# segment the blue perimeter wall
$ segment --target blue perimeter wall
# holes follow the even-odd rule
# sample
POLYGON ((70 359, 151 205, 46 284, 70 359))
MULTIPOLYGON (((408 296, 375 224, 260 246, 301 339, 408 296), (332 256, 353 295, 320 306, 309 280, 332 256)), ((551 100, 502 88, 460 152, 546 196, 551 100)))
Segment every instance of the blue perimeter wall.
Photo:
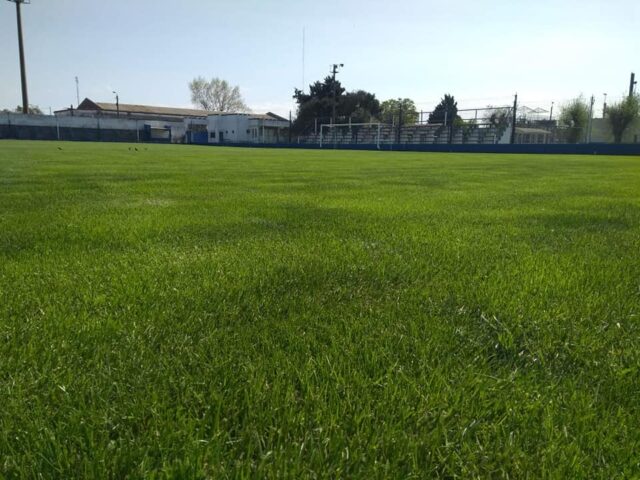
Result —
MULTIPOLYGON (((592 143, 588 144, 451 144, 385 144, 380 146, 380 151, 443 152, 470 153, 501 153, 524 154, 562 154, 615 155, 640 155, 640 143, 628 144, 592 143)), ((212 146, 227 146, 251 148, 287 148, 320 149, 318 144, 293 144, 286 143, 266 144, 226 143, 220 144, 208 144, 212 146)), ((338 144, 335 149, 342 150, 378 150, 375 144, 338 144)), ((322 150, 334 150, 333 145, 324 145, 322 150)))

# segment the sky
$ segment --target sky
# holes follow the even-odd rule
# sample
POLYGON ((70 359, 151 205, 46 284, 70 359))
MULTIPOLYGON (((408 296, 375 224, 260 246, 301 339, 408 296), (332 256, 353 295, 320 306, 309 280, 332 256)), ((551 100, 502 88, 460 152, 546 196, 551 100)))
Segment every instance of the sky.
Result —
MULTIPOLYGON (((328 75, 331 63, 345 64, 337 76, 347 90, 365 89, 381 100, 402 97, 412 98, 420 110, 430 110, 446 92, 455 95, 460 109, 509 104, 517 91, 520 105, 548 108, 553 100, 557 106, 580 94, 595 95, 596 109, 601 107, 604 92, 613 100, 628 91, 630 73, 635 70, 640 78, 640 0, 438 0, 226 0, 33 0, 22 8, 30 103, 40 106, 47 113, 76 103, 75 75, 80 79, 80 97, 113 103, 116 90, 122 103, 190 107, 189 81, 197 76, 220 77, 239 87, 248 105, 256 112, 295 113, 292 91, 328 75), (305 41, 303 70, 303 29, 305 41)), ((15 4, 0 1, 0 108, 17 106, 21 101, 15 4)))

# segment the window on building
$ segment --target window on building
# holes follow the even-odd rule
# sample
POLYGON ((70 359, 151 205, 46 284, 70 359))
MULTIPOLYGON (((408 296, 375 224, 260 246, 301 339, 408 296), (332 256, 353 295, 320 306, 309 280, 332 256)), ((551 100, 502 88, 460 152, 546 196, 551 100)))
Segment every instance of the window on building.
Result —
POLYGON ((210 137, 211 139, 215 139, 215 132, 210 132, 210 137))
POLYGON ((250 134, 250 130, 248 128, 246 131, 246 134, 250 134))
POLYGON ((232 130, 232 134, 235 134, 235 132, 236 131, 232 130))

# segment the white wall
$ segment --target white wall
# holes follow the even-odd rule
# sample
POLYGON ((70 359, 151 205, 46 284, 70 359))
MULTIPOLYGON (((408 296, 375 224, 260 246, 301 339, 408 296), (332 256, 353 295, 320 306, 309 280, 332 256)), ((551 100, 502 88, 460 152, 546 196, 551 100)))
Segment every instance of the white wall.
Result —
POLYGON ((239 143, 247 142, 251 141, 250 135, 246 133, 249 128, 249 117, 245 115, 211 115, 207 117, 209 137, 209 143, 220 143, 220 133, 222 132, 224 142, 239 143), (215 132, 215 138, 210 137, 212 132, 215 132))
POLYGON ((223 141, 233 143, 273 143, 277 141, 284 141, 284 129, 288 126, 288 122, 284 122, 273 119, 259 119, 253 118, 249 115, 237 114, 230 114, 226 115, 211 115, 207 117, 209 137, 209 143, 220 143, 220 132, 223 132, 223 141), (215 137, 210 136, 212 132, 215 132, 215 137), (277 128, 280 131, 279 136, 276 132, 277 128))
POLYGON ((0 113, 0 125, 33 126, 82 128, 124 130, 143 130, 145 125, 149 125, 153 128, 163 128, 167 126, 171 127, 171 136, 174 141, 178 141, 185 135, 186 129, 182 120, 176 122, 137 120, 118 118, 74 116, 27 115, 11 113, 0 113))

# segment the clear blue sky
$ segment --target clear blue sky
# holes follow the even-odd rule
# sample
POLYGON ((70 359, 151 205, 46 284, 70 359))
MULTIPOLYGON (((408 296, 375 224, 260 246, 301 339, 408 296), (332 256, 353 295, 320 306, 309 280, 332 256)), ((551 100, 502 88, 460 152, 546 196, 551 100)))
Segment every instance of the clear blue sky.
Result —
MULTIPOLYGON (((113 101, 112 90, 117 90, 123 103, 181 106, 190 105, 188 82, 197 75, 222 77, 239 86, 248 104, 255 112, 271 110, 285 115, 294 106, 291 97, 294 87, 302 87, 302 29, 306 30, 306 84, 327 75, 331 62, 345 63, 339 77, 348 90, 363 88, 376 94, 381 100, 394 97, 411 97, 421 109, 429 110, 446 91, 455 95, 461 108, 509 103, 516 90, 526 105, 546 106, 553 100, 559 103, 580 93, 595 94, 599 107, 604 91, 617 98, 627 90, 630 71, 640 74, 640 0, 456 0, 328 0, 318 1, 296 0, 34 0, 23 8, 30 100, 45 110, 62 108, 76 102, 74 76, 80 77, 80 94, 98 101, 113 101)), ((14 107, 21 102, 14 4, 0 0, 0 107, 14 107)))

